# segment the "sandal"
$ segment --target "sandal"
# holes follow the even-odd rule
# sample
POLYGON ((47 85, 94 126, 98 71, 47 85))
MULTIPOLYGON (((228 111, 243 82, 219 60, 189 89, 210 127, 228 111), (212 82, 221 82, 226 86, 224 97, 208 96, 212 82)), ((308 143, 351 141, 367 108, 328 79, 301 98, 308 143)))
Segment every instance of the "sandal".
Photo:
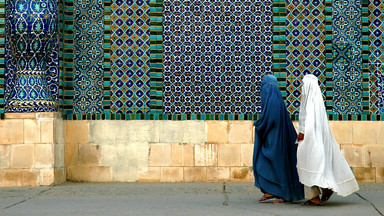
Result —
POLYGON ((329 200, 333 193, 334 192, 330 189, 324 189, 321 197, 321 202, 324 203, 329 200))
POLYGON ((262 203, 272 203, 280 200, 280 199, 273 195, 266 194, 268 195, 266 196, 264 195, 263 197, 259 199, 259 202, 262 203))
POLYGON ((316 203, 311 200, 318 199, 320 198, 316 197, 310 200, 308 200, 300 205, 305 206, 303 205, 308 206, 321 206, 323 205, 321 201, 319 199, 319 203, 316 203))

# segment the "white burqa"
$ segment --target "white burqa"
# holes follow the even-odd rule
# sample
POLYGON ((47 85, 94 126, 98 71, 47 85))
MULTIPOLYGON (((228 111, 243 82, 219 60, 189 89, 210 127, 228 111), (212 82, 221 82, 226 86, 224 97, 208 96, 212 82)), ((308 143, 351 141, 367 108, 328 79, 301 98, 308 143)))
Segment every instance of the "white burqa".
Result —
POLYGON ((360 189, 359 188, 355 178, 347 162, 343 156, 329 126, 325 108, 317 77, 309 74, 303 78, 300 110, 299 119, 299 132, 304 133, 304 139, 298 144, 297 159, 297 167, 300 182, 308 187, 317 186, 321 188, 327 188, 331 189, 339 195, 346 196, 360 189))

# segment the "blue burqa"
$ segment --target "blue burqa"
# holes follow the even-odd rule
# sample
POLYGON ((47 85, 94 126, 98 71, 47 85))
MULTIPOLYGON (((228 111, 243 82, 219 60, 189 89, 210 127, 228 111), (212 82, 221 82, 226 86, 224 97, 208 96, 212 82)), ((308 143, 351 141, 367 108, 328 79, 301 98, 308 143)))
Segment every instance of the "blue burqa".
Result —
POLYGON ((261 114, 259 119, 254 122, 255 130, 255 138, 253 160, 253 168, 255 180, 255 186, 259 188, 263 193, 269 193, 288 201, 300 200, 304 198, 303 186, 299 181, 296 165, 297 161, 296 150, 294 144, 297 138, 297 134, 287 111, 275 77, 271 75, 267 75, 262 79, 261 90, 261 114))

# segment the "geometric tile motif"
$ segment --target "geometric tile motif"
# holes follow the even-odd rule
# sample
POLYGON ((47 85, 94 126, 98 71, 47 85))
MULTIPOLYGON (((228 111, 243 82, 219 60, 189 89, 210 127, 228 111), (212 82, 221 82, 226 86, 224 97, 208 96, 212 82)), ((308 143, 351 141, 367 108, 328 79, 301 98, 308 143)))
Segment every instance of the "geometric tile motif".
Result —
POLYGON ((384 74, 384 22, 383 18, 384 14, 384 2, 378 0, 374 0, 369 2, 369 43, 369 66, 370 74, 369 79, 370 101, 369 107, 370 109, 370 113, 378 115, 380 114, 384 114, 384 74))
POLYGON ((79 113, 83 114, 90 113, 101 113, 103 110, 102 104, 103 100, 103 63, 104 21, 104 6, 102 0, 96 0, 88 1, 78 0, 74 2, 74 54, 74 113, 79 113))
POLYGON ((138 0, 132 1, 128 0, 113 0, 111 14, 111 113, 145 113, 149 111, 150 101, 150 72, 149 68, 150 48, 150 11, 149 0, 138 0))
POLYGON ((287 96, 286 100, 288 111, 292 114, 298 114, 300 107, 301 81, 304 75, 308 74, 312 74, 318 77, 320 82, 320 86, 323 92, 325 92, 325 69, 326 65, 325 58, 325 1, 319 0, 310 1, 304 0, 287 0, 286 3, 287 10, 286 23, 286 37, 287 79, 286 83, 287 89, 287 96))
MULTIPOLYGON (((4 95, 4 104, 8 104, 11 99, 11 92, 17 92, 21 91, 30 92, 34 90, 28 90, 31 85, 38 91, 39 87, 45 87, 48 91, 48 97, 50 102, 56 104, 53 106, 44 106, 42 101, 36 99, 36 102, 27 92, 27 96, 18 100, 34 102, 31 105, 20 107, 9 106, 5 105, 5 112, 15 112, 19 113, 34 112, 57 112, 58 108, 59 88, 59 64, 58 43, 59 41, 57 23, 58 25, 58 9, 56 1, 36 1, 40 4, 45 4, 39 8, 41 10, 32 11, 29 7, 30 2, 16 1, 9 1, 5 6, 5 19, 6 23, 5 28, 1 33, 7 32, 5 35, 5 59, 3 67, 4 75, 4 79, 1 84, 5 84, 4 95), (41 42, 40 46, 35 44, 34 51, 30 50, 23 52, 29 52, 29 55, 36 56, 27 60, 27 65, 35 63, 35 60, 39 61, 38 66, 30 66, 35 69, 28 68, 28 71, 35 71, 40 69, 44 71, 43 75, 37 79, 42 81, 42 84, 36 83, 30 85, 26 84, 15 90, 16 72, 21 65, 14 56, 11 40, 10 35, 12 31, 17 26, 12 26, 9 16, 16 14, 22 17, 29 13, 34 13, 34 19, 19 19, 25 22, 16 23, 21 25, 25 24, 28 29, 28 35, 25 31, 18 36, 23 37, 20 41, 25 37, 30 41, 43 41, 49 38, 51 48, 40 53, 47 45, 41 42), (51 16, 52 19, 57 21, 52 23, 46 22, 39 22, 42 17, 51 16), (22 9, 18 8, 19 4, 25 6, 26 2, 28 9, 22 9), (38 27, 42 27, 45 31, 37 31, 38 27)), ((36 76, 27 77, 30 83, 36 76)), ((16 45, 23 45, 21 42, 16 45)))
MULTIPOLYGON (((4 49, 0 49, 0 116, 2 117, 4 113, 4 87, 5 89, 4 82, 4 78, 5 68, 4 61, 5 51, 4 49)), ((5 17, 5 0, 0 0, 0 17, 5 17)), ((2 35, 4 34, 5 30, 5 25, 4 23, 0 23, 0 34, 2 35)), ((5 39, 3 35, 2 37, 0 39, 0 47, 5 47, 5 39)))
POLYGON ((333 114, 362 114, 362 47, 361 18, 362 14, 361 1, 357 0, 335 0, 333 3, 333 23, 332 27, 333 35, 333 98, 333 114))
POLYGON ((272 73, 272 1, 256 0, 227 0, 223 1, 195 0, 188 1, 184 0, 164 0, 163 22, 164 70, 163 74, 164 82, 163 103, 164 113, 180 114, 185 113, 250 113, 260 112, 260 86, 261 78, 264 73, 272 73))

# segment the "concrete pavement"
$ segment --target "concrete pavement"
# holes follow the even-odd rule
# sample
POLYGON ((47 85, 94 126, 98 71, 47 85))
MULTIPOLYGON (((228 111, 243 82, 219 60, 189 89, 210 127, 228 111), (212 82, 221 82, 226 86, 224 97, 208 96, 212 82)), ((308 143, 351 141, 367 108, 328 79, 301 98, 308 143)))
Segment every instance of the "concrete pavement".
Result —
POLYGON ((325 206, 302 206, 298 203, 288 204, 264 204, 258 203, 258 199, 262 196, 261 192, 250 183, 225 183, 225 188, 223 183, 90 183, 69 183, 52 187, 20 188, 0 188, 0 215, 22 216, 47 215, 126 215, 215 215, 296 215, 317 215, 321 216, 334 215, 345 215, 382 216, 384 212, 384 183, 369 183, 360 184, 360 192, 344 198, 335 194, 325 206))

